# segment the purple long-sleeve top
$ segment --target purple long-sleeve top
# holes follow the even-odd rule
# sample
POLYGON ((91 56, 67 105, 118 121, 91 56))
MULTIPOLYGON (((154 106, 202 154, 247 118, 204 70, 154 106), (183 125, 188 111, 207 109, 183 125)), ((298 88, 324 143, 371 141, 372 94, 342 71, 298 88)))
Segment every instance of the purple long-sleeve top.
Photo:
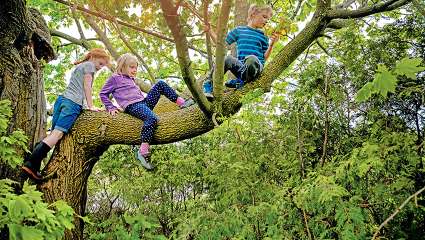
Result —
POLYGON ((118 74, 114 74, 108 79, 102 88, 99 94, 101 100, 108 111, 112 110, 117 109, 113 104, 109 98, 110 94, 111 94, 121 108, 125 109, 129 105, 133 103, 142 101, 144 98, 144 94, 136 84, 134 78, 130 77, 126 75, 118 74))

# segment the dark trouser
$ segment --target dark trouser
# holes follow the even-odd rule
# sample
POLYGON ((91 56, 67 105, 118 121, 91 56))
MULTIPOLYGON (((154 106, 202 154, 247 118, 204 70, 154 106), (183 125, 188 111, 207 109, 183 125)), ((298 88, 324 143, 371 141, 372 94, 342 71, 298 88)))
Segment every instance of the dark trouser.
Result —
POLYGON ((243 62, 232 56, 226 56, 225 61, 224 71, 225 73, 230 70, 235 77, 240 79, 244 81, 246 83, 250 82, 256 79, 260 74, 263 68, 262 64, 261 63, 257 57, 253 55, 248 55, 250 56, 246 56, 243 62))
POLYGON ((154 107, 155 107, 159 100, 161 95, 166 96, 171 102, 176 102, 178 96, 175 91, 164 82, 161 80, 157 83, 156 83, 148 93, 145 99, 139 102, 133 103, 126 107, 125 112, 135 117, 140 119, 144 122, 141 133, 141 138, 142 142, 150 143, 152 139, 157 123, 159 119, 158 118, 153 111, 154 107))
MULTIPOLYGON (((253 55, 246 56, 243 62, 232 56, 228 55, 225 59, 224 66, 224 73, 231 71, 236 78, 241 79, 245 83, 251 82, 257 78, 263 70, 263 66, 257 57, 253 55)), ((203 87, 205 93, 211 93, 213 88, 212 73, 208 80, 205 81, 203 87)))

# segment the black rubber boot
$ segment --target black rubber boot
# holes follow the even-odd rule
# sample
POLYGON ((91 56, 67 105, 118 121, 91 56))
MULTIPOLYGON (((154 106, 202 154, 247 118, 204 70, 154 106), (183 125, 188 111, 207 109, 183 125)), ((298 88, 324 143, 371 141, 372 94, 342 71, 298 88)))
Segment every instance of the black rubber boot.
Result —
POLYGON ((51 149, 51 147, 42 141, 35 146, 31 155, 25 158, 25 161, 23 167, 22 165, 22 170, 28 174, 28 176, 36 180, 40 180, 43 176, 39 173, 40 169, 42 160, 46 157, 48 153, 51 149))

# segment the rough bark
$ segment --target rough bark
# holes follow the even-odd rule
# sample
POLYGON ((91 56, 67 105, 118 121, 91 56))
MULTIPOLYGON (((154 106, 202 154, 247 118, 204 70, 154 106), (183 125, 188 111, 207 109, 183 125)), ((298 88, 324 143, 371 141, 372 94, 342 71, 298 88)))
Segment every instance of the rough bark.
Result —
MULTIPOLYGON (((20 128, 29 137, 28 142, 28 147, 32 148, 32 146, 44 136, 46 131, 45 126, 46 121, 45 116, 46 106, 45 102, 42 75, 42 66, 36 56, 34 50, 39 45, 35 42, 36 34, 28 20, 31 13, 27 12, 25 1, 5 1, 0 9, 0 100, 7 99, 11 101, 11 106, 13 113, 8 129, 8 133, 20 128)), ((7 177, 13 179, 18 180, 18 171, 0 163, 0 179, 7 177)), ((23 155, 23 151, 18 148, 18 154, 23 155)))

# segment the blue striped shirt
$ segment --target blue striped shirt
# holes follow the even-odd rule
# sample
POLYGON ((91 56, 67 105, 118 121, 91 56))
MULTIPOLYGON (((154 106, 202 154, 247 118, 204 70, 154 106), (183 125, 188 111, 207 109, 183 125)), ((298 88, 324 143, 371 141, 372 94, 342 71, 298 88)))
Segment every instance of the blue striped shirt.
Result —
POLYGON ((253 55, 257 56, 261 63, 264 65, 265 61, 265 53, 269 46, 269 40, 267 36, 265 36, 264 32, 258 29, 255 29, 248 26, 238 26, 232 30, 228 33, 226 39, 226 43, 229 45, 236 42, 238 59, 241 61, 243 61, 247 55, 253 55))

